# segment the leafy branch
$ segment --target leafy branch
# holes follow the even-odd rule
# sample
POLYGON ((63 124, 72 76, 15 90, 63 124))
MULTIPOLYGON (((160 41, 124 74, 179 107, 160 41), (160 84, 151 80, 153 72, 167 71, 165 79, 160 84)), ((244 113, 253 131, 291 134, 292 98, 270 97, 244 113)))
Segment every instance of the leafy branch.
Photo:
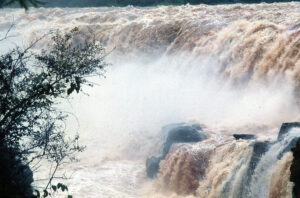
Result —
MULTIPOLYGON (((51 191, 54 191, 52 182, 56 177, 57 171, 62 164, 74 161, 78 152, 82 152, 86 147, 79 145, 79 138, 78 134, 73 137, 67 137, 65 130, 65 122, 69 114, 55 107, 63 100, 68 99, 71 94, 82 92, 84 87, 94 85, 87 79, 93 76, 103 76, 107 65, 104 61, 105 54, 104 49, 95 39, 78 43, 76 38, 79 34, 78 28, 74 28, 69 33, 63 34, 58 31, 51 36, 51 41, 46 49, 38 53, 32 50, 40 40, 50 35, 46 35, 33 42, 26 48, 22 50, 18 47, 7 53, 0 56, 0 151, 11 153, 23 162, 22 163, 30 166, 36 172, 45 160, 55 164, 55 168, 51 172, 49 179, 43 191, 43 197, 50 195, 51 191)), ((68 190, 66 186, 61 184, 56 189, 68 190)), ((9 30, 5 37, 6 39, 10 30, 9 30)))

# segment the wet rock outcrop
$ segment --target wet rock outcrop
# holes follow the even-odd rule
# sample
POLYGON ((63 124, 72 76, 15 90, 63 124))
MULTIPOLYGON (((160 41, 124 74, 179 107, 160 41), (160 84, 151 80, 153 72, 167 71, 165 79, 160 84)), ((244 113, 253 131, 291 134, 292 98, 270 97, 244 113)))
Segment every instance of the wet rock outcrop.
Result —
POLYGON ((292 129, 299 128, 300 130, 300 122, 293 122, 289 123, 283 123, 280 129, 277 139, 277 141, 285 141, 286 137, 289 139, 290 139, 288 144, 279 154, 277 158, 280 159, 281 159, 283 155, 287 152, 291 151, 291 149, 295 147, 300 137, 296 135, 295 136, 289 135, 291 136, 287 137, 291 131, 292 129))
POLYGON ((207 138, 207 136, 203 133, 202 129, 199 124, 198 126, 197 124, 190 125, 183 123, 176 123, 178 124, 173 124, 165 126, 162 128, 163 134, 164 132, 165 139, 162 150, 162 154, 158 157, 153 156, 147 159, 146 162, 146 168, 147 176, 151 178, 155 177, 159 170, 159 164, 161 160, 165 158, 169 151, 171 147, 174 143, 175 143, 198 142, 207 138))
MULTIPOLYGON (((242 175, 237 176, 237 174, 234 174, 232 178, 227 181, 223 188, 222 193, 226 198, 226 196, 230 197, 230 195, 231 191, 235 191, 237 197, 246 197, 245 195, 249 194, 250 189, 249 188, 249 184, 251 183, 252 177, 257 166, 259 162, 262 157, 268 150, 271 144, 267 141, 257 141, 250 144, 249 147, 252 147, 252 151, 250 159, 247 165, 246 166, 245 170, 242 175), (233 185, 235 184, 234 183, 237 178, 239 180, 238 184, 233 185)), ((240 169, 241 167, 237 168, 240 169)))
POLYGON ((284 153, 291 151, 293 154, 293 158, 292 163, 290 167, 290 181, 294 183, 293 190, 292 195, 293 193, 293 198, 300 198, 300 132, 298 131, 292 131, 293 128, 300 128, 300 122, 292 122, 290 123, 283 123, 280 129, 278 136, 277 141, 287 141, 289 142, 285 148, 283 150, 278 156, 279 160, 282 157, 284 153))
MULTIPOLYGON (((251 146, 253 147, 253 152, 249 162, 247 170, 244 179, 244 183, 242 184, 246 184, 251 182, 252 176, 263 154, 265 154, 268 150, 270 146, 270 142, 266 141, 257 141, 250 145, 251 146)), ((242 187, 241 185, 241 195, 244 195, 250 192, 247 191, 249 190, 247 185, 243 185, 242 187)))
POLYGON ((147 176, 151 178, 154 178, 158 172, 159 170, 159 164, 161 160, 161 159, 162 158, 153 156, 149 158, 147 158, 146 163, 146 168, 147 176))
MULTIPOLYGON (((191 125, 181 124, 170 125, 164 128, 165 137, 165 141, 162 147, 162 154, 158 157, 152 157, 147 159, 147 168, 153 178, 159 172, 157 180, 163 190, 174 192, 179 195, 194 195, 201 197, 208 197, 212 196, 219 197, 272 197, 276 198, 287 197, 300 198, 300 123, 294 123, 283 123, 277 139, 270 141, 263 141, 259 140, 249 141, 232 141, 232 138, 222 137, 218 134, 210 133, 210 139, 202 140, 200 135, 193 136, 193 134, 202 133, 201 127, 195 128, 191 125), (196 140, 201 139, 195 144, 177 144, 172 146, 172 144, 181 142, 192 142, 194 136, 196 140), (292 192, 292 181, 294 184, 292 192), (290 150, 293 154, 294 158, 290 152, 290 150), (219 140, 220 136, 222 141, 219 140)), ((236 139, 242 139, 251 140, 257 136, 250 134, 234 134, 236 139)))
POLYGON ((249 140, 251 139, 255 139, 258 137, 256 135, 252 134, 233 134, 233 136, 236 140, 241 139, 249 140))
POLYGON ((182 125, 170 129, 168 132, 168 134, 165 142, 163 148, 163 158, 167 155, 172 145, 172 144, 177 143, 194 142, 198 142, 202 140, 206 139, 206 136, 202 131, 201 127, 198 125, 182 125))
POLYGON ((290 129, 295 128, 300 128, 300 122, 291 122, 289 123, 283 123, 281 126, 277 139, 279 141, 283 140, 285 135, 287 135, 290 130, 290 129))

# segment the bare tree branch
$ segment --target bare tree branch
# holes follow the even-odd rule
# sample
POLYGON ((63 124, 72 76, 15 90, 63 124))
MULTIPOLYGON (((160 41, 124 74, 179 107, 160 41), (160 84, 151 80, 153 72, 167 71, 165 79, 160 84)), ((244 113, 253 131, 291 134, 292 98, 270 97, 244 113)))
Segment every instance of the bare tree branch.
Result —
POLYGON ((12 37, 14 36, 9 36, 9 32, 10 33, 12 29, 15 25, 16 24, 12 23, 6 33, 4 37, 0 39, 0 42, 8 38, 12 37))

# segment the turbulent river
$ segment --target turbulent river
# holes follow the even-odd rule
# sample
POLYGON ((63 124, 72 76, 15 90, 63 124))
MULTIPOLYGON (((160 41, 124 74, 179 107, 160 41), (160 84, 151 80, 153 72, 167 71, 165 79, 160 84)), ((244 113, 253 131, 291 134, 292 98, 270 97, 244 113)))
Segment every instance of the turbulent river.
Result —
MULTIPOLYGON (((291 197, 293 183, 289 181, 289 169, 293 157, 291 152, 282 152, 292 138, 300 135, 300 130, 295 129, 284 141, 272 143, 252 169, 248 169, 249 163, 253 163, 254 141, 272 141, 276 139, 282 122, 291 122, 299 120, 300 58, 300 3, 292 3, 243 5, 243 4, 208 6, 204 5, 166 6, 143 8, 138 7, 82 8, 47 8, 31 9, 27 12, 20 9, 0 9, 0 36, 5 34, 11 23, 15 24, 8 39, 2 42, 1 50, 11 49, 16 45, 26 46, 29 42, 52 30, 66 31, 78 26, 80 33, 79 40, 96 38, 104 45, 108 54, 106 61, 110 64, 103 79, 92 79, 98 85, 85 90, 89 95, 76 95, 65 104, 63 108, 77 116, 70 116, 67 126, 69 132, 79 131, 82 142, 88 148, 79 156, 80 161, 64 167, 67 173, 72 175, 71 180, 65 181, 74 197, 177 197, 232 197, 273 198, 291 197), (146 158, 158 153, 161 142, 161 129, 164 125, 181 122, 199 124, 209 138, 197 143, 174 144, 165 159, 160 162, 160 171, 154 180, 147 177, 145 165, 146 158), (235 133, 249 133, 258 135, 258 140, 235 140, 231 135, 235 133)), ((46 47, 47 40, 38 44, 37 49, 46 47)))

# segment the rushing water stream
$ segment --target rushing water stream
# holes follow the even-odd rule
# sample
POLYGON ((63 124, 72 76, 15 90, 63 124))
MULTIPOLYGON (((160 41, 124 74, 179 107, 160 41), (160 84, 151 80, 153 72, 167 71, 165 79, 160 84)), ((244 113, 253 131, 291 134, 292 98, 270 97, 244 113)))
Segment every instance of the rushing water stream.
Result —
MULTIPOLYGON (((293 158, 290 152, 281 153, 293 139, 300 136, 300 129, 294 129, 282 140, 275 143, 281 123, 299 120, 300 50, 300 3, 293 2, 278 4, 227 5, 209 6, 204 5, 166 6, 146 8, 131 7, 117 8, 46 8, 31 9, 27 12, 20 9, 0 9, 0 32, 3 36, 12 22, 15 26, 10 33, 11 37, 1 43, 3 49, 12 49, 16 44, 25 46, 34 39, 52 30, 66 31, 78 26, 80 33, 78 40, 95 38, 101 42, 109 53, 106 60, 111 64, 106 73, 106 78, 92 80, 99 85, 86 90, 89 95, 75 95, 73 99, 64 104, 65 109, 75 114, 77 118, 71 116, 68 125, 68 131, 80 131, 83 144, 87 145, 86 151, 80 155, 80 161, 64 168, 70 173, 74 173, 67 183, 73 196, 78 197, 229 197, 237 198, 242 197, 291 197, 292 184, 289 180, 289 167, 293 158), (157 153, 161 144, 161 127, 167 124, 179 122, 199 123, 209 138, 201 142, 174 145, 165 159, 160 162, 160 171, 157 178, 153 179, 146 178, 145 159, 157 153), (232 133, 249 133, 258 135, 258 140, 236 140, 232 137, 232 133), (253 158, 253 153, 259 152, 256 141, 267 146, 258 160, 253 158)), ((46 47, 47 41, 43 40, 38 44, 37 49, 46 47)))

